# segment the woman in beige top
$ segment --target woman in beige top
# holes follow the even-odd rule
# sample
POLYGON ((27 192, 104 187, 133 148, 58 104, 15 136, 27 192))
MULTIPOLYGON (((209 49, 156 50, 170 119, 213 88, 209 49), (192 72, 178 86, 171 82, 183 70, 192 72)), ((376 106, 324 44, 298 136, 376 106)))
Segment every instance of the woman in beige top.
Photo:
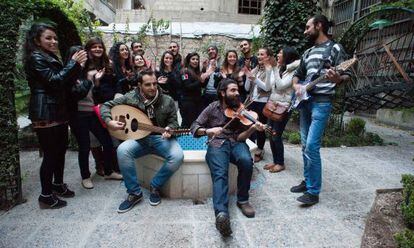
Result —
MULTIPOLYGON (((300 62, 299 55, 295 49, 290 47, 282 48, 277 55, 277 65, 274 70, 274 81, 267 81, 267 87, 271 87, 272 92, 269 99, 270 100, 276 103, 288 106, 290 105, 292 93, 293 93, 292 80, 294 73, 300 62)), ((270 137, 270 145, 273 157, 273 163, 267 164, 263 168, 273 173, 279 172, 285 169, 284 160, 284 148, 282 139, 282 135, 290 115, 282 121, 275 121, 269 120, 268 124, 272 127, 273 130, 277 132, 277 135, 270 137)))

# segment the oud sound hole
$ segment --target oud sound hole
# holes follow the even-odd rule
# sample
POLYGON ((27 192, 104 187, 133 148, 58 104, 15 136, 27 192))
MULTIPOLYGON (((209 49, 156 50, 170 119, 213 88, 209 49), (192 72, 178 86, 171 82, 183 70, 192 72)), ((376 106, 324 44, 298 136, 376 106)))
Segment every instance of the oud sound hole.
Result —
POLYGON ((128 135, 129 130, 127 127, 124 131, 126 135, 127 133, 128 135))
POLYGON ((138 123, 137 119, 133 118, 135 119, 132 119, 131 124, 131 130, 132 132, 136 132, 138 129, 138 123))
POLYGON ((127 119, 130 119, 130 117, 128 113, 126 116, 127 119))

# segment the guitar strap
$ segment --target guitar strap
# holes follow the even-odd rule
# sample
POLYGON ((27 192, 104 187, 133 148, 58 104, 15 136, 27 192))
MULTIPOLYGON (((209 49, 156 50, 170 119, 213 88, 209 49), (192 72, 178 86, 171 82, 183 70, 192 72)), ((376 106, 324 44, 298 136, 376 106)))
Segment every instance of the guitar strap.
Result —
POLYGON ((332 49, 333 47, 336 43, 331 40, 328 46, 323 54, 320 65, 319 66, 318 70, 315 74, 319 76, 322 69, 327 68, 327 66, 331 66, 330 60, 329 59, 331 56, 332 49))

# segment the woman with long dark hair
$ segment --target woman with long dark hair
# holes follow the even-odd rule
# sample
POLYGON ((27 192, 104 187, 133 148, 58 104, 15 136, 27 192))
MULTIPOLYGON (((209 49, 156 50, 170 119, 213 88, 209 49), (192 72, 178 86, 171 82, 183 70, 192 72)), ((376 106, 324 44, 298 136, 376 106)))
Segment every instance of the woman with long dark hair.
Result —
POLYGON ((201 82, 200 57, 198 53, 194 52, 187 54, 185 60, 185 66, 181 72, 181 82, 182 96, 181 103, 179 102, 180 109, 180 113, 182 117, 182 122, 181 126, 184 128, 189 128, 194 120, 198 117, 202 110, 202 104, 203 102, 201 96, 201 82))
POLYGON ((112 69, 105 51, 105 47, 103 41, 99 38, 92 38, 85 44, 85 50, 88 55, 88 60, 85 66, 83 77, 89 80, 93 83, 84 97, 77 102, 77 109, 75 118, 71 123, 72 130, 77 140, 79 147, 78 157, 80 170, 82 179, 81 185, 88 190, 94 188, 91 178, 91 174, 89 170, 90 132, 95 136, 103 147, 103 157, 104 175, 105 179, 112 179, 121 180, 122 176, 113 170, 113 164, 115 153, 113 150, 113 144, 110 136, 108 132, 101 124, 93 109, 96 104, 100 104, 113 99, 116 91, 115 77, 112 72, 112 69))
MULTIPOLYGON (((270 87, 267 87, 265 82, 269 80, 272 82, 274 81, 274 74, 273 70, 275 65, 275 63, 272 50, 268 48, 261 48, 258 52, 258 66, 250 71, 245 68, 246 77, 245 88, 248 93, 249 91, 249 96, 253 103, 249 107, 249 109, 255 111, 258 115, 258 120, 262 123, 266 123, 267 119, 262 112, 265 105, 271 93, 270 87)), ((257 131, 252 137, 253 140, 256 140, 258 148, 254 155, 254 162, 258 162, 262 160, 264 155, 264 146, 266 139, 265 132, 261 132, 257 131)))
POLYGON ((244 76, 244 72, 238 65, 238 58, 237 51, 235 50, 230 50, 226 52, 223 64, 222 65, 219 74, 215 74, 215 88, 217 88, 219 83, 222 79, 227 78, 232 79, 238 83, 239 89, 240 98, 243 103, 246 98, 246 91, 244 87, 244 82, 243 78, 244 76))
POLYGON ((65 67, 57 56, 58 50, 58 41, 55 28, 51 24, 39 23, 32 25, 26 36, 24 57, 23 61, 27 78, 31 92, 29 107, 29 115, 38 138, 40 146, 44 153, 43 160, 40 169, 40 178, 42 190, 41 194, 38 199, 41 208, 49 208, 53 209, 63 207, 67 205, 66 201, 59 199, 56 195, 64 197, 72 197, 76 194, 68 189, 67 185, 63 182, 65 155, 68 142, 68 124, 69 114, 66 99, 66 89, 69 88, 74 81, 73 79, 79 77, 83 67, 87 59, 87 54, 83 51, 78 51, 72 55, 65 67))
POLYGON ((164 93, 170 95, 175 101, 179 101, 180 89, 180 77, 179 72, 174 66, 174 57, 173 53, 169 51, 165 51, 162 55, 160 63, 160 69, 156 73, 158 84, 162 89, 164 93))
MULTIPOLYGON (((289 106, 291 103, 291 96, 293 92, 292 82, 293 76, 300 63, 298 51, 291 47, 282 48, 277 55, 277 66, 275 67, 274 74, 275 80, 269 85, 269 81, 267 86, 271 87, 272 92, 270 96, 269 100, 282 105, 289 106)), ((268 124, 278 133, 274 136, 270 137, 270 143, 273 159, 273 163, 267 164, 263 167, 271 172, 276 173, 285 170, 284 157, 284 147, 282 139, 282 135, 290 116, 289 114, 283 121, 275 121, 269 120, 268 124)))
POLYGON ((133 69, 131 63, 130 52, 126 44, 121 42, 117 42, 110 48, 109 56, 112 61, 112 65, 116 78, 117 84, 117 93, 125 94, 127 92, 131 90, 131 85, 133 85, 134 77, 133 69))

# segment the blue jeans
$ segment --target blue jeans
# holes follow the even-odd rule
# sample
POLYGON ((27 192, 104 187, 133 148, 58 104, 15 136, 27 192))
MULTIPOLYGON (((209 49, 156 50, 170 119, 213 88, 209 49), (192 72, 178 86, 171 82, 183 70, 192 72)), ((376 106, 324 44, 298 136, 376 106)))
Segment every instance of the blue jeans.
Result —
POLYGON ((332 102, 315 102, 311 100, 303 103, 303 106, 299 109, 300 113, 300 127, 303 159, 304 163, 304 174, 307 190, 307 192, 314 195, 318 195, 320 192, 322 181, 321 159, 320 154, 321 141, 332 107, 332 102))
POLYGON ((250 180, 251 182, 253 167, 253 161, 248 147, 245 142, 235 142, 233 143, 227 140, 219 147, 214 147, 210 145, 207 150, 206 161, 209 167, 213 184, 213 200, 214 210, 216 215, 221 212, 229 213, 228 208, 228 178, 229 164, 230 162, 236 165, 238 169, 237 188, 237 196, 238 202, 243 203, 247 202, 249 198, 250 180))
POLYGON ((138 181, 135 163, 135 159, 148 154, 155 154, 165 159, 165 160, 161 168, 154 177, 151 182, 150 185, 155 188, 161 188, 179 167, 182 164, 184 156, 182 148, 175 139, 176 138, 165 139, 160 135, 151 135, 139 140, 127 140, 120 144, 117 150, 118 160, 119 166, 124 179, 125 185, 129 194, 134 194, 138 195, 141 191, 138 181))

